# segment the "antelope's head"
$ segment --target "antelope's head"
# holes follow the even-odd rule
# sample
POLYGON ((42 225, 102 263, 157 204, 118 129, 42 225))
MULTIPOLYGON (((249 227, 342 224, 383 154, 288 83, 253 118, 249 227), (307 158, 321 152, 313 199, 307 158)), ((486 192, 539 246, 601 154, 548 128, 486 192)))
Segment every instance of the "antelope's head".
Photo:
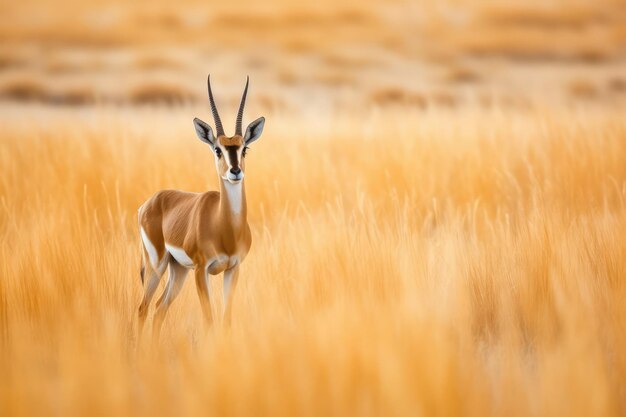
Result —
POLYGON ((207 81, 208 85, 208 92, 211 109, 215 123, 217 136, 214 136, 212 129, 208 124, 197 118, 193 119, 196 132, 199 138, 210 146, 213 151, 218 175, 223 179, 233 184, 241 182, 244 178, 246 149, 255 141, 260 137, 263 130, 265 120, 264 117, 260 117, 249 124, 244 135, 242 133, 242 121, 249 81, 248 77, 241 100, 236 122, 235 132, 235 136, 226 136, 213 97, 209 76, 207 81))

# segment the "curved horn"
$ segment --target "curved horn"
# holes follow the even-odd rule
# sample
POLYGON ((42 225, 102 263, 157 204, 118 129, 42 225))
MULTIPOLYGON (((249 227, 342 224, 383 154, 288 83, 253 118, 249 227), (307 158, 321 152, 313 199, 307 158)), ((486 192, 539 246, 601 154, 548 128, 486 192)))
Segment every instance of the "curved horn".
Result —
POLYGON ((216 132, 218 137, 224 135, 224 132, 220 117, 219 116, 218 111, 215 104, 211 88, 210 75, 209 75, 207 80, 208 88, 208 92, 211 109, 213 116, 216 128, 216 132))
POLYGON ((241 100, 236 122, 235 134, 241 136, 242 136, 242 121, 245 104, 247 93, 249 81, 249 77, 248 75, 245 87, 241 100))

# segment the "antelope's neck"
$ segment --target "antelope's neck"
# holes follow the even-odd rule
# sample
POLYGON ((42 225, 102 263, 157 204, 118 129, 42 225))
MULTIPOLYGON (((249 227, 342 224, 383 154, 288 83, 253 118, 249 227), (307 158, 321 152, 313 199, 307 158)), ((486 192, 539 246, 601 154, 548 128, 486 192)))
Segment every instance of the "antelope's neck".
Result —
POLYGON ((221 217, 225 220, 225 223, 231 226, 233 232, 238 232, 245 225, 247 212, 244 182, 242 181, 237 184, 232 184, 224 179, 220 179, 221 183, 220 204, 221 217))

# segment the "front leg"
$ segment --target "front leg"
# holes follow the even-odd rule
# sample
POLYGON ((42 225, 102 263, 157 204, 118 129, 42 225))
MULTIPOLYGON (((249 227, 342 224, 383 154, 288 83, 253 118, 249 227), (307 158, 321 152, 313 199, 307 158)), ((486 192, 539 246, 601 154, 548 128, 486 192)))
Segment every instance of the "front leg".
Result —
POLYGON ((238 280, 239 270, 239 264, 233 267, 224 271, 223 295, 224 305, 224 311, 223 316, 224 320, 224 324, 229 326, 231 323, 232 305, 234 294, 238 280))
POLYGON ((198 266, 195 271, 195 275, 196 287, 202 310, 204 319, 204 323, 205 329, 209 329, 211 326, 213 321, 211 304, 210 297, 210 290, 209 275, 207 269, 200 266, 198 266))

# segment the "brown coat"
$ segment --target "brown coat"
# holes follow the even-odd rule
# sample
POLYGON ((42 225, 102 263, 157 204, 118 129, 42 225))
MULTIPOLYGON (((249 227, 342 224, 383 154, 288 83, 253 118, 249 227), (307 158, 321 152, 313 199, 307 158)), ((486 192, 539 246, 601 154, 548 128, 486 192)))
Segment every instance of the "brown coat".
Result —
MULTIPOLYGON (((139 224, 156 250, 158 262, 151 265, 156 270, 167 252, 166 244, 170 247, 180 248, 193 262, 193 267, 208 268, 208 273, 217 274, 243 261, 251 246, 251 232, 246 220, 245 184, 233 185, 227 184, 221 179, 221 193, 213 191, 202 193, 193 193, 175 190, 167 190, 159 191, 143 204, 139 211, 139 224), (234 213, 226 187, 241 188, 241 205, 239 213, 234 213), (212 264, 206 265, 209 260, 212 264)), ((150 259, 150 253, 146 248, 145 259, 150 259)))

